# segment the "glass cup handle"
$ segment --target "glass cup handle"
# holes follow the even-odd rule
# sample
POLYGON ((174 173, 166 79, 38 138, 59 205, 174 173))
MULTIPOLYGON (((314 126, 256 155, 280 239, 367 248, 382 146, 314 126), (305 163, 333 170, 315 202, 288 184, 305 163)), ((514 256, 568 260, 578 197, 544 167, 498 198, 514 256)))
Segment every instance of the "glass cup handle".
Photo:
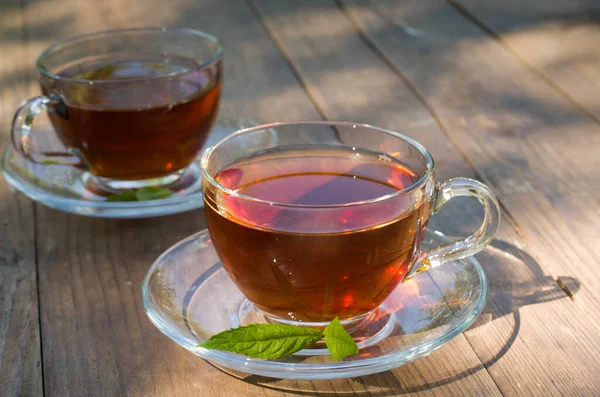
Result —
POLYGON ((498 228, 500 220, 500 208, 494 193, 485 185, 475 180, 467 178, 454 178, 440 184, 436 188, 432 213, 434 214, 447 202, 454 197, 465 196, 477 198, 484 209, 484 219, 480 228, 473 234, 466 238, 432 248, 419 254, 416 262, 405 278, 406 281, 417 274, 439 266, 449 261, 458 260, 475 254, 483 250, 492 240, 498 228))
POLYGON ((57 112, 63 117, 68 117, 65 104, 59 96, 55 94, 51 94, 48 96, 39 96, 23 101, 17 110, 13 119, 11 133, 13 146, 21 155, 35 163, 42 164, 57 164, 73 166, 81 168, 86 168, 80 158, 69 151, 60 152, 56 151, 34 151, 32 141, 32 129, 34 120, 42 111, 57 112))

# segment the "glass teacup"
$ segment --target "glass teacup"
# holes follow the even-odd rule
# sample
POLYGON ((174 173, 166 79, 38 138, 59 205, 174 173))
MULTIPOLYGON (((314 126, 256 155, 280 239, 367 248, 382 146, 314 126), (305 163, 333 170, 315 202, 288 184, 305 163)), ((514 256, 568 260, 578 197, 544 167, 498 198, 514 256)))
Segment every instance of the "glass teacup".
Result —
POLYGON ((323 326, 337 316, 346 324, 353 324, 364 319, 383 302, 400 283, 423 271, 479 252, 492 240, 499 223, 499 208, 494 194, 484 185, 472 179, 457 178, 441 183, 435 182, 433 157, 422 145, 398 133, 366 125, 338 122, 300 122, 296 123, 278 123, 246 129, 229 136, 205 151, 201 161, 206 218, 212 241, 225 269, 242 293, 272 322, 317 326, 323 326), (419 250, 429 218, 449 199, 457 196, 473 196, 484 206, 485 218, 479 230, 469 237, 425 251, 419 250))
POLYGON ((216 119, 222 82, 222 48, 217 39, 205 33, 189 29, 137 28, 93 33, 65 40, 50 47, 42 53, 37 62, 37 68, 42 95, 25 101, 18 110, 13 121, 12 134, 14 147, 24 156, 34 162, 45 164, 62 164, 86 169, 92 174, 96 185, 110 193, 124 189, 174 184, 200 152, 216 119), (58 137, 67 150, 59 151, 47 147, 47 137, 39 136, 45 147, 36 148, 32 121, 45 109, 58 137))

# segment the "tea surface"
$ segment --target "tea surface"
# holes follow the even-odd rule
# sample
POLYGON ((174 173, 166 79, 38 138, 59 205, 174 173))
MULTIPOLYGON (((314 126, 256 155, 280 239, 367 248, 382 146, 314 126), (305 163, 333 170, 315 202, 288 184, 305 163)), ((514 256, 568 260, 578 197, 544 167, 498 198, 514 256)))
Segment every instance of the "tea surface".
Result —
POLYGON ((51 113, 51 120, 61 139, 66 146, 76 150, 85 158, 94 175, 120 180, 139 180, 164 176, 180 170, 190 164, 199 153, 215 120, 220 95, 221 77, 201 70, 193 70, 199 66, 195 60, 184 58, 170 58, 167 64, 163 58, 130 55, 112 58, 81 62, 70 66, 58 73, 61 77, 90 80, 86 82, 69 84, 64 95, 67 99, 65 114, 51 113))

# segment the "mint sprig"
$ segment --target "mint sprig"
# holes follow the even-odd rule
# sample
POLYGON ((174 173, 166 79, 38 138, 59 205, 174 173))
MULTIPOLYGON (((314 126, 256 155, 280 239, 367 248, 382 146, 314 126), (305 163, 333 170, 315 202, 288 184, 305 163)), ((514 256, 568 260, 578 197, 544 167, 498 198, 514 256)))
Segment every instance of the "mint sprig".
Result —
POLYGON ((345 330, 337 317, 322 331, 308 327, 278 324, 253 324, 224 331, 213 336, 198 346, 209 349, 239 353, 253 358, 268 359, 275 359, 289 356, 300 350, 312 345, 324 338, 326 346, 329 350, 334 361, 340 360, 358 352, 358 347, 352 338, 345 330))
POLYGON ((113 202, 145 201, 163 199, 169 197, 175 193, 167 188, 157 187, 143 187, 143 188, 131 190, 109 196, 106 201, 113 202))
POLYGON ((288 356, 298 351, 319 341, 323 336, 321 332, 315 329, 288 325, 272 324, 253 324, 249 325, 227 330, 215 335, 199 346, 210 349, 229 351, 246 355, 255 358, 274 359, 288 356))
POLYGON ((111 202, 122 202, 137 201, 136 191, 132 190, 131 191, 121 192, 123 193, 114 194, 108 197, 106 201, 111 202))

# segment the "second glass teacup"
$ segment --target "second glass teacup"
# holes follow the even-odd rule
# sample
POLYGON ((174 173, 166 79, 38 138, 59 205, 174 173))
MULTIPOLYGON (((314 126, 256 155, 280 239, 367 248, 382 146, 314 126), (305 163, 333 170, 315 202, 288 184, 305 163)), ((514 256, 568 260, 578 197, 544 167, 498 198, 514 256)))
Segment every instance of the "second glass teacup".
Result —
POLYGON ((499 223, 499 208, 494 195, 485 185, 467 178, 457 178, 441 183, 435 182, 433 157, 422 145, 398 133, 366 125, 328 122, 304 122, 300 123, 278 123, 242 130, 206 150, 201 162, 206 218, 212 241, 225 269, 242 293, 272 322, 314 326, 323 326, 337 316, 347 325, 361 321, 380 305, 400 283, 420 272, 479 252, 491 241, 499 223), (470 237, 423 252, 420 246, 429 218, 449 199, 457 196, 475 196, 485 208, 485 219, 481 228, 470 237))
POLYGON ((136 28, 93 33, 65 40, 50 47, 38 58, 37 67, 42 94, 23 103, 15 115, 12 130, 13 144, 18 151, 33 162, 45 164, 63 164, 85 169, 91 174, 95 185, 102 191, 113 193, 120 190, 152 186, 172 185, 199 154, 216 119, 222 82, 222 48, 217 39, 208 34, 190 29, 136 28), (32 128, 34 119, 43 111, 47 111, 58 137, 67 150, 63 151, 35 147, 32 128))

